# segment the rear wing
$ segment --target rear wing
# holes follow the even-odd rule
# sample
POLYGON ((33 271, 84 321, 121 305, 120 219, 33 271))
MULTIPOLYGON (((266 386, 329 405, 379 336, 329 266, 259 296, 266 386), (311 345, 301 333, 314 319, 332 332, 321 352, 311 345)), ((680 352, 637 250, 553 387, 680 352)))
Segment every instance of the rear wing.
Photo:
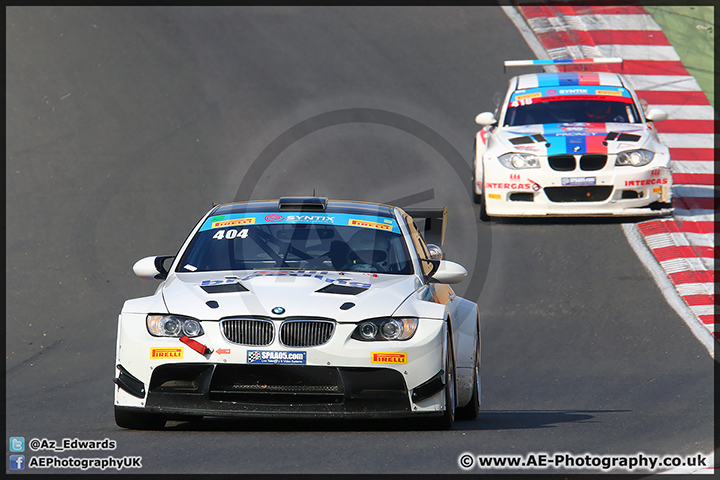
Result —
POLYGON ((442 247, 444 240, 447 216, 447 207, 439 208, 404 208, 403 210, 414 219, 425 221, 423 235, 426 243, 431 243, 442 247))
POLYGON ((508 60, 504 62, 504 74, 507 67, 534 66, 542 66, 546 65, 561 66, 570 66, 594 64, 622 64, 624 59, 617 57, 610 57, 606 58, 591 58, 569 59, 545 59, 523 60, 508 60))

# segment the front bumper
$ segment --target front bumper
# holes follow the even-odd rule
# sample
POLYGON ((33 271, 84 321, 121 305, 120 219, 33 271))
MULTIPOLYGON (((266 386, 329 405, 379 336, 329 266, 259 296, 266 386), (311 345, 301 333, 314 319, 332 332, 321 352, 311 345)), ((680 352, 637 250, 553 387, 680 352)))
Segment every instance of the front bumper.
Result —
POLYGON ((669 167, 609 167, 602 171, 583 171, 561 172, 546 169, 510 170, 498 165, 493 168, 485 168, 485 184, 477 183, 476 191, 483 191, 486 211, 489 216, 555 216, 590 215, 605 216, 609 215, 630 216, 667 215, 671 213, 672 177, 669 167))
POLYGON ((263 347, 244 346, 230 343, 222 336, 216 322, 202 322, 205 334, 195 340, 213 349, 211 353, 202 354, 186 346, 176 338, 149 337, 144 326, 145 314, 123 314, 120 320, 115 381, 115 407, 165 415, 167 418, 192 416, 347 417, 400 417, 420 415, 442 415, 444 408, 443 384, 445 325, 441 320, 422 319, 412 340, 390 342, 361 342, 349 338, 356 324, 337 324, 335 334, 326 344, 310 348, 285 347, 277 342, 263 347), (289 359, 276 362, 254 363, 261 352, 272 352, 274 357, 289 359))
POLYGON ((403 374, 392 369, 307 366, 200 364, 163 364, 153 374, 143 410, 169 416, 269 416, 314 417, 318 416, 367 417, 400 417, 411 415, 411 407, 403 374))

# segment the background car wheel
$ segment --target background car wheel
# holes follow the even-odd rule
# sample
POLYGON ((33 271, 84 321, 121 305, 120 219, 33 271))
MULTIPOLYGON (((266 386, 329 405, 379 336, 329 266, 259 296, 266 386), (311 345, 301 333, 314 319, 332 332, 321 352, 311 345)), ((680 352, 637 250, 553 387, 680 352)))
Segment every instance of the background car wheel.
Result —
POLYGON ((124 428, 143 430, 156 430, 161 429, 165 426, 166 420, 163 416, 144 412, 137 412, 137 411, 120 407, 115 407, 115 420, 117 425, 124 428))
POLYGON ((473 200, 475 204, 480 204, 481 200, 482 194, 477 194, 475 190, 475 186, 477 182, 475 176, 473 175, 472 191, 473 193, 473 200))
POLYGON ((485 197, 484 193, 480 195, 480 201, 478 202, 480 206, 480 214, 479 216, 480 220, 485 222, 490 221, 490 217, 487 214, 486 208, 485 197))

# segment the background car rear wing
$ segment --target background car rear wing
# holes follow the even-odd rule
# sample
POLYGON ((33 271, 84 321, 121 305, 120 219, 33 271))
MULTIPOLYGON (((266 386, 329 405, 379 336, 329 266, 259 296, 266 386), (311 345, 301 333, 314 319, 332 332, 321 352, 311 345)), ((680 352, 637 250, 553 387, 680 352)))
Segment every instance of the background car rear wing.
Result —
POLYGON ((402 209, 415 220, 424 220, 424 226, 423 235, 426 243, 431 243, 442 247, 444 240, 446 226, 447 212, 447 207, 439 208, 408 208, 402 209))
POLYGON ((608 58, 592 58, 570 59, 545 59, 523 60, 508 60, 504 62, 504 74, 507 67, 532 66, 541 66, 545 65, 562 66, 572 66, 594 64, 622 64, 624 59, 617 57, 610 57, 608 58))

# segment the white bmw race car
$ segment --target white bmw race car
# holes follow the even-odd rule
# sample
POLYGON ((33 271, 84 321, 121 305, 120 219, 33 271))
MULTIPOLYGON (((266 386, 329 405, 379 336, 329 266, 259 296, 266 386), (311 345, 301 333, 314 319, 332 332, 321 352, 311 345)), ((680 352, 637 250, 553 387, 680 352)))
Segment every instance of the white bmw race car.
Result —
MULTIPOLYGON (((563 215, 665 215, 672 212, 671 197, 672 180, 669 149, 659 142, 653 123, 667 119, 667 113, 657 108, 645 110, 634 91, 621 75, 609 73, 573 72, 547 73, 513 76, 498 115, 486 111, 476 116, 476 123, 484 127, 476 134, 473 184, 475 201, 481 205, 481 218, 493 217, 563 215)), ((541 65, 549 64, 622 63, 622 59, 577 59, 573 60, 537 60, 504 62, 506 66, 541 65)))
POLYGON ((435 244, 425 244, 433 234, 441 245, 447 209, 409 210, 381 204, 328 200, 322 197, 286 197, 275 200, 216 205, 200 220, 175 256, 153 256, 137 261, 132 270, 141 278, 161 280, 154 295, 126 301, 118 318, 114 403, 116 424, 124 428, 161 429, 167 420, 208 416, 331 417, 427 417, 425 423, 436 428, 451 428, 456 413, 465 418, 476 418, 480 402, 480 327, 477 304, 456 296, 449 284, 461 282, 468 273, 460 264, 442 259, 442 250, 435 244), (421 233, 412 216, 425 225, 421 233))

